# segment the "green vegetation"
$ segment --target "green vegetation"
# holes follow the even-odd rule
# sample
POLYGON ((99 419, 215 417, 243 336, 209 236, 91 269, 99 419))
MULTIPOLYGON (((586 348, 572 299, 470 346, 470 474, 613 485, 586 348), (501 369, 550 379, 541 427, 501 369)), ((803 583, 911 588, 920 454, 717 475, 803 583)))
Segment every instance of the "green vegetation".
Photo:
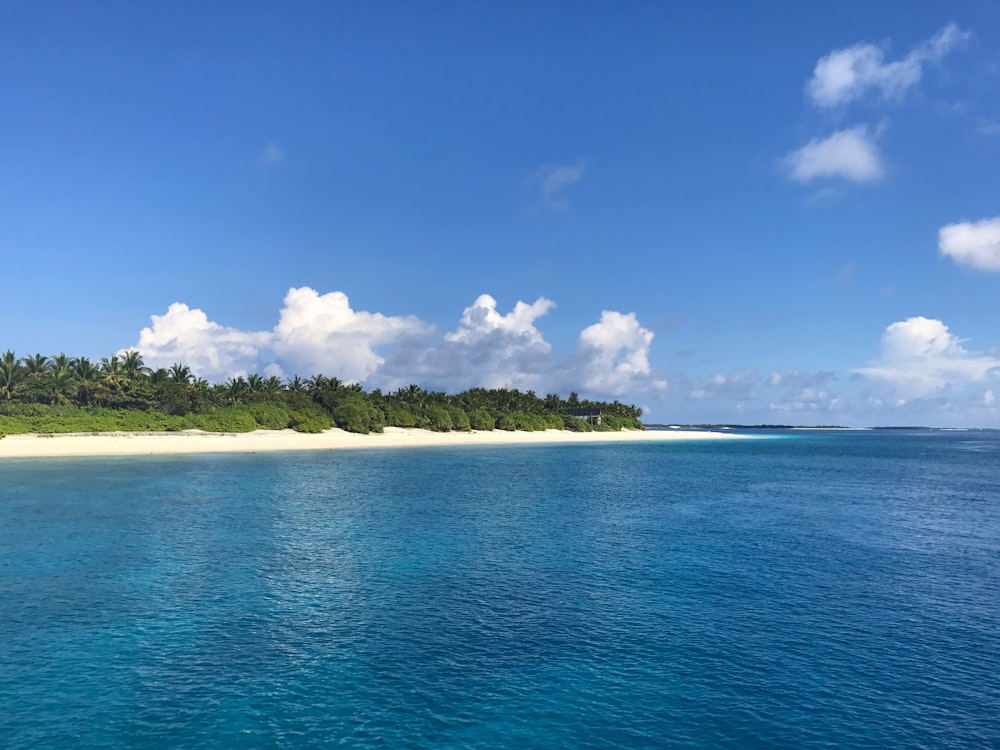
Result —
POLYGON ((382 432, 386 426, 422 428, 437 431, 566 429, 575 431, 641 429, 641 409, 630 405, 582 400, 574 393, 566 400, 553 393, 542 398, 530 391, 476 388, 457 394, 427 391, 414 384, 390 393, 364 391, 359 385, 320 375, 304 380, 297 376, 288 380, 252 374, 215 385, 194 377, 190 369, 179 362, 166 369, 150 370, 136 351, 104 358, 98 363, 61 354, 50 357, 39 354, 20 358, 10 351, 0 353, 0 435, 28 433, 177 431, 195 429, 213 432, 247 432, 259 429, 291 429, 314 434, 334 426, 356 433, 382 432))

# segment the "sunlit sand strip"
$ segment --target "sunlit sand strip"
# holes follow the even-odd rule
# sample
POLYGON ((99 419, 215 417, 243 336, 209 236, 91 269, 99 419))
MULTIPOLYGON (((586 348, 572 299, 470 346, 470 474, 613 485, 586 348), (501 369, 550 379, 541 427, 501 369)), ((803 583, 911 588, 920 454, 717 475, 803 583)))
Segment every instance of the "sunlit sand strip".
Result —
POLYGON ((195 430, 173 433, 112 433, 37 435, 10 435, 0 440, 0 458, 62 457, 262 452, 439 446, 608 443, 656 441, 732 439, 744 436, 704 431, 631 431, 578 433, 554 430, 538 432, 484 431, 439 433, 423 430, 388 427, 383 434, 361 435, 333 429, 320 434, 302 434, 290 430, 243 433, 207 433, 195 430))

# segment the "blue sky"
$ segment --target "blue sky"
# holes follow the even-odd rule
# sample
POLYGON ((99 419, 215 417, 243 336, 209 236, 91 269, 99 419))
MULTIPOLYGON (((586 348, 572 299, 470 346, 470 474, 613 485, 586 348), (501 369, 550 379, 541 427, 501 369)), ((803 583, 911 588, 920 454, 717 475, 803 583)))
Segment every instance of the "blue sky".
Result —
POLYGON ((651 421, 825 424, 917 424, 1000 427, 1000 7, 995 3, 659 3, 376 2, 58 3, 0 3, 0 349, 100 357, 137 346, 154 366, 181 360, 212 381, 249 371, 288 375, 320 372, 386 389, 414 382, 450 391, 483 384, 615 398, 642 405, 651 421))

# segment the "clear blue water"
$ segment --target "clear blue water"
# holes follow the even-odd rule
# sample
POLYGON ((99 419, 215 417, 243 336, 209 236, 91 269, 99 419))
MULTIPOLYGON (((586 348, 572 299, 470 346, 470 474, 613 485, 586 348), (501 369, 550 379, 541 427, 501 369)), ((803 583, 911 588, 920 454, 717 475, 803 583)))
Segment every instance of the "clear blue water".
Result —
POLYGON ((406 450, 236 456, 14 461, 0 462, 0 746, 5 748, 174 747, 679 747, 1000 747, 1000 436, 996 433, 802 433, 783 439, 694 443, 406 450))

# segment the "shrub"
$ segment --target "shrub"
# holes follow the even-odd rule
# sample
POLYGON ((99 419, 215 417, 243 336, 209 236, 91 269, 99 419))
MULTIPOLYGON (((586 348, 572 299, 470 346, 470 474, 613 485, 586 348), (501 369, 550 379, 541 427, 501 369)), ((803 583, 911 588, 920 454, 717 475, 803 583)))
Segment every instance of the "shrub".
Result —
POLYGON ((342 401, 333 411, 333 418, 337 426, 350 432, 364 433, 375 432, 380 433, 384 431, 385 419, 383 412, 379 409, 371 405, 365 400, 359 398, 342 401))
POLYGON ((539 414, 534 414, 517 411, 502 415, 497 422, 497 428, 503 430, 539 431, 546 429, 546 425, 545 418, 539 414))
POLYGON ((279 430, 287 428, 290 422, 290 415, 288 409, 282 405, 270 403, 257 403, 248 407, 248 411, 253 417, 258 426, 264 429, 275 430, 279 430))
POLYGON ((289 425, 294 431, 305 433, 319 433, 331 428, 334 423, 329 414, 324 410, 318 407, 305 407, 307 408, 297 409, 291 412, 289 418, 289 425))
POLYGON ((444 432, 449 431, 453 428, 453 424, 452 417, 448 410, 441 406, 434 405, 427 408, 425 414, 427 421, 427 428, 434 431, 444 432))
POLYGON ((447 409, 452 422, 452 429, 456 431, 471 431, 471 427, 470 418, 462 408, 452 406, 447 409))
POLYGON ((516 422, 511 414, 503 414, 496 420, 496 428, 502 430, 509 431, 513 431, 517 429, 516 422))
POLYGON ((251 432, 257 429, 258 425, 256 421, 248 411, 240 407, 226 407, 202 414, 192 415, 188 418, 196 428, 211 432, 251 432))
POLYGON ((386 417, 387 424, 398 427, 417 427, 417 420, 414 414, 406 409, 400 408, 396 408, 390 410, 386 417))
POLYGON ((591 425, 584 419, 567 415, 563 415, 563 425, 564 429, 575 432, 588 432, 592 430, 591 425))
POLYGON ((494 430, 496 423, 496 418, 484 409, 478 409, 468 413, 468 418, 471 429, 478 430, 494 430))
POLYGON ((544 425, 544 429, 549 429, 562 430, 564 427, 564 421, 561 415, 553 412, 546 412, 542 417, 544 425))

